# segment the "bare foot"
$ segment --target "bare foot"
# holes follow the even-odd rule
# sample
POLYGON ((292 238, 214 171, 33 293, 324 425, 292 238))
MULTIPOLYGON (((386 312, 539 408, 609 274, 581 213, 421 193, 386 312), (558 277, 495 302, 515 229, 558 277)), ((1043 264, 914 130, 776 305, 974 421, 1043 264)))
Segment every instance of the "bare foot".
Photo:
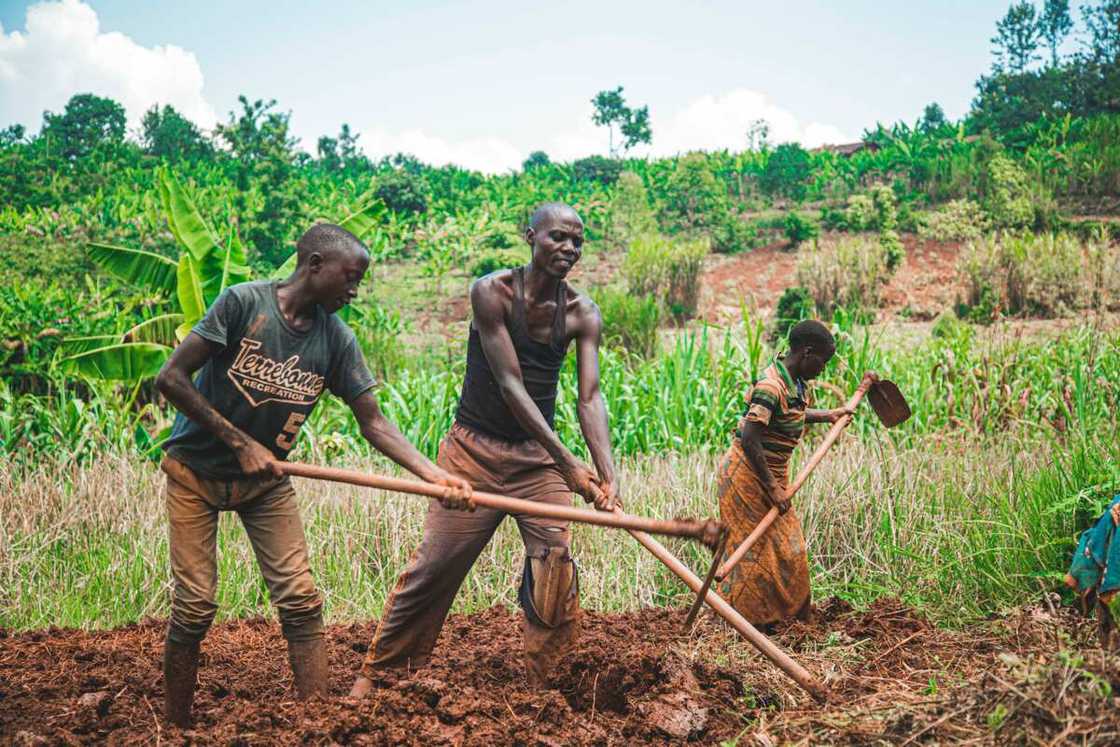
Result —
POLYGON ((356 700, 364 698, 368 694, 372 688, 373 682, 369 679, 363 676, 359 676, 355 681, 352 687, 348 697, 356 700))

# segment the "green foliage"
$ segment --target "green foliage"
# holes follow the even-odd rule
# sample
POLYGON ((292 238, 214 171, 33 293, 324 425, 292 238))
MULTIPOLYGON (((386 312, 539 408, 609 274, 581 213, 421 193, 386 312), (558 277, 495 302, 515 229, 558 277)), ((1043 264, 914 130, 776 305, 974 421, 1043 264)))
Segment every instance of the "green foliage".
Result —
POLYGON ((816 223, 809 219, 802 216, 796 210, 792 210, 787 213, 784 223, 784 233, 792 248, 798 247, 801 243, 817 237, 819 233, 819 229, 816 223))
POLYGON ((377 179, 374 191, 375 196, 391 210, 406 216, 415 216, 426 213, 428 209, 428 202, 424 190, 423 184, 419 177, 403 169, 384 174, 377 179))
POLYGON ((868 312, 879 307, 881 288, 889 277, 886 254, 879 241, 860 237, 852 237, 834 241, 814 242, 814 247, 802 249, 797 262, 796 273, 798 284, 808 289, 818 310, 829 316, 841 308, 868 312))
POLYGON ((603 322, 602 338, 605 344, 644 358, 650 358, 656 354, 658 347, 658 328, 661 318, 661 306, 656 299, 648 295, 635 295, 607 287, 592 290, 591 297, 599 307, 603 322))
POLYGON ((578 181, 596 182, 604 186, 611 186, 616 182, 623 170, 624 166, 622 162, 613 159, 600 156, 591 156, 577 160, 572 163, 572 177, 578 181))
POLYGON ((1070 234, 1034 234, 1008 232, 970 243, 959 259, 961 273, 967 281, 966 314, 971 318, 991 318, 999 314, 1047 316, 1059 316, 1078 310, 1113 305, 1120 296, 1120 251, 1103 239, 1082 243, 1070 234))
POLYGON ((522 162, 522 170, 526 172, 539 168, 547 167, 552 164, 550 159, 546 152, 538 150, 533 152, 522 162))
POLYGON ((987 168, 987 182, 983 206, 986 214, 992 226, 998 228, 1021 228, 1035 225, 1035 214, 1031 199, 1027 177, 1023 169, 1007 156, 1003 154, 997 154, 989 160, 987 168))
POLYGON ((870 196, 862 194, 849 197, 844 213, 844 226, 850 230, 857 231, 868 230, 876 227, 876 211, 874 202, 870 196))
POLYGON ((72 161, 88 158, 104 146, 118 146, 124 142, 126 119, 124 108, 113 100, 89 94, 77 94, 69 100, 62 114, 45 112, 41 137, 64 159, 72 161))
POLYGON ((648 296, 663 298, 669 311, 679 320, 688 319, 695 315, 699 298, 699 281, 703 260, 710 250, 710 245, 705 238, 690 239, 678 238, 671 239, 659 234, 643 234, 631 241, 622 269, 631 295, 638 297, 648 296))
POLYGON ((641 178, 633 172, 627 171, 620 175, 612 195, 609 208, 608 235, 611 241, 625 247, 637 237, 657 232, 656 214, 650 203, 649 194, 641 178))
POLYGON ((141 123, 140 143, 146 154, 174 162, 194 159, 207 158, 212 155, 212 147, 196 126, 169 105, 160 106, 156 103, 145 113, 141 123))
POLYGON ((1003 18, 996 25, 996 36, 991 39, 997 64, 1013 73, 1021 73, 1038 58, 1037 52, 1039 44, 1040 29, 1036 19, 1036 8, 1030 0, 1021 0, 1012 4, 1003 18))
POLYGON ((765 169, 760 176, 760 185, 767 194, 782 196, 799 202, 806 197, 807 183, 811 173, 810 155, 798 143, 787 143, 778 146, 768 157, 765 169))
POLYGON ((501 269, 512 268, 526 264, 527 257, 525 252, 516 251, 512 249, 493 249, 480 254, 471 266, 470 271, 473 277, 478 278, 501 269))
POLYGON ((965 199, 949 201, 939 209, 920 217, 918 233, 921 238, 942 241, 955 241, 974 240, 980 238, 988 228, 987 219, 980 207, 975 201, 965 199))
POLYGON ((797 323, 805 319, 814 318, 816 309, 812 295, 807 288, 799 286, 785 288, 779 299, 775 309, 771 338, 776 341, 786 339, 790 328, 797 323))

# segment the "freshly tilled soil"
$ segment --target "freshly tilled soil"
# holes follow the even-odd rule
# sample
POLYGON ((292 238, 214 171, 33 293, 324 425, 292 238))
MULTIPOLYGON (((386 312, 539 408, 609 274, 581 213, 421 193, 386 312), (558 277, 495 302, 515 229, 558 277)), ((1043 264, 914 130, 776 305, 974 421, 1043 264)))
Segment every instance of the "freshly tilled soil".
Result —
POLYGON ((204 644, 193 730, 181 731, 163 722, 160 662, 164 622, 151 621, 112 631, 50 630, 0 634, 0 744, 385 744, 584 744, 717 743, 738 738, 739 744, 952 742, 966 740, 992 744, 1063 740, 1094 744, 1116 743, 1120 660, 1094 647, 1090 627, 1066 612, 1031 609, 953 634, 936 628, 911 609, 887 599, 860 613, 833 599, 823 605, 812 623, 796 623, 778 632, 775 639, 832 688, 833 702, 818 706, 723 626, 703 617, 691 635, 682 635, 683 610, 650 609, 626 615, 585 614, 580 642, 556 673, 553 689, 535 692, 527 686, 521 659, 518 614, 501 608, 450 618, 428 668, 384 677, 369 697, 357 703, 345 697, 372 634, 373 623, 330 627, 331 697, 296 702, 278 624, 260 619, 216 625, 204 644))

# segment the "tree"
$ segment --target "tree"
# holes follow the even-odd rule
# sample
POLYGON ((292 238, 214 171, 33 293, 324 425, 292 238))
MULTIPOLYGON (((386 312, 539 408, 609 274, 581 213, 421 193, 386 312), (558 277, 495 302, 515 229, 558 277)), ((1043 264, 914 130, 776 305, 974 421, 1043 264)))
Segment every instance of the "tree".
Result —
POLYGON ((299 203, 294 187, 296 159, 296 140, 289 136, 290 113, 274 112, 275 100, 250 102, 243 94, 238 100, 242 108, 240 115, 230 112, 228 123, 216 126, 215 133, 225 142, 234 158, 236 184, 238 191, 235 208, 246 229, 244 235, 265 264, 276 265, 289 255, 287 240, 298 229, 299 203), (255 186, 264 200, 257 211, 250 211, 249 195, 255 186))
POLYGON ((928 134, 937 131, 948 123, 948 121, 941 106, 937 102, 932 102, 925 107, 918 128, 921 132, 928 134))
POLYGON ((211 146, 196 126, 168 104, 161 108, 158 104, 152 106, 144 115, 141 122, 141 144, 145 152, 151 155, 173 161, 193 159, 208 156, 212 151, 211 146))
POLYGON ((1073 21, 1070 11, 1069 0, 1045 0, 1043 9, 1038 18, 1038 35, 1045 40, 1051 54, 1051 67, 1057 67, 1059 63, 1058 48, 1073 28, 1073 21))
POLYGON ((593 124, 608 127, 609 147, 609 154, 612 158, 617 157, 618 153, 614 139, 614 128, 618 126, 622 139, 620 146, 624 152, 640 143, 650 144, 652 135, 649 123, 649 115, 647 105, 634 110, 628 107, 623 96, 623 87, 619 85, 616 89, 601 91, 591 100, 595 110, 592 117, 593 124))
POLYGON ((40 136, 47 139, 51 153, 74 162, 86 158, 101 145, 118 145, 123 144, 126 126, 126 116, 123 107, 114 100, 89 94, 76 94, 69 100, 62 115, 44 111, 44 125, 40 136))
POLYGON ((359 136, 352 133, 348 124, 343 123, 337 138, 322 135, 317 142, 318 162, 325 171, 346 171, 369 166, 369 162, 357 144, 359 136))
POLYGON ((990 39, 995 48, 993 52, 997 59, 996 66, 1002 69, 1006 68, 1013 73, 1023 73, 1038 57, 1037 53, 1040 29, 1036 21, 1036 10, 1030 0, 1021 0, 1010 6, 1005 16, 997 23, 995 36, 990 39))
POLYGON ((1092 60, 1098 64, 1115 67, 1120 65, 1120 0, 1104 0, 1097 6, 1083 6, 1082 13, 1089 35, 1087 42, 1087 50, 1092 60))
POLYGON ((769 194, 778 194, 797 201, 803 200, 806 193, 806 184, 811 173, 810 155, 797 143, 787 143, 778 146, 770 155, 759 180, 761 188, 769 194))
POLYGON ((752 121, 748 129, 747 134, 748 150, 755 151, 763 151, 768 148, 769 124, 764 118, 759 118, 752 121))
POLYGON ((538 150, 532 152, 524 161, 522 165, 522 171, 527 172, 539 168, 548 166, 551 162, 549 156, 543 151, 538 150))
POLYGON ((572 174, 574 179, 578 181, 596 181, 605 186, 611 186, 619 177, 623 168, 623 164, 616 160, 596 155, 577 160, 572 163, 572 174))

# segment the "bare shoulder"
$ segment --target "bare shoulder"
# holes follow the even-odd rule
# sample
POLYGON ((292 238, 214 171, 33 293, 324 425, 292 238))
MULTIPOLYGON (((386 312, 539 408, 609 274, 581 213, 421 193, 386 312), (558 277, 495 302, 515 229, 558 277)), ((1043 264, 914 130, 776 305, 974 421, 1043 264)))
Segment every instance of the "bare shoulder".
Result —
POLYGON ((587 333, 597 334, 601 330, 602 320, 599 308, 589 295, 579 291, 568 283, 567 288, 567 295, 566 314, 570 323, 570 327, 578 334, 587 333))
POLYGON ((479 278, 471 283, 469 294, 472 307, 477 314, 480 309, 489 309, 502 308, 507 305, 513 294, 513 271, 509 269, 501 269, 479 278))

